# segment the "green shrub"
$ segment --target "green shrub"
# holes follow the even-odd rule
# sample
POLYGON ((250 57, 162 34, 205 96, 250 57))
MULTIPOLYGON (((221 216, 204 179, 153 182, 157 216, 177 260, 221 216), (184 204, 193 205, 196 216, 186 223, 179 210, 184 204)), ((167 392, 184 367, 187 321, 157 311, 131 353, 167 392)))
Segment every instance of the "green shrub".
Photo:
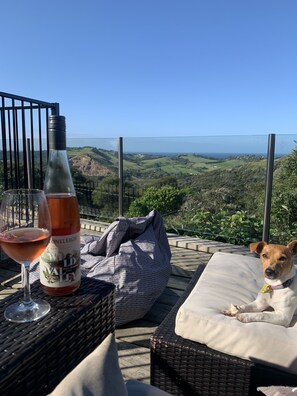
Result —
POLYGON ((181 228, 181 218, 176 221, 173 220, 170 227, 178 232, 180 232, 207 239, 242 245, 247 245, 253 241, 262 240, 262 222, 254 215, 250 215, 245 211, 238 211, 233 214, 229 214, 224 210, 220 210, 216 213, 212 213, 208 211, 199 211, 193 216, 186 220, 184 217, 181 228))
POLYGON ((177 188, 167 185, 160 188, 152 187, 147 188, 142 197, 139 198, 132 202, 126 215, 130 217, 144 216, 154 209, 160 212, 164 216, 178 211, 182 204, 184 197, 187 192, 185 189, 181 189, 177 188))

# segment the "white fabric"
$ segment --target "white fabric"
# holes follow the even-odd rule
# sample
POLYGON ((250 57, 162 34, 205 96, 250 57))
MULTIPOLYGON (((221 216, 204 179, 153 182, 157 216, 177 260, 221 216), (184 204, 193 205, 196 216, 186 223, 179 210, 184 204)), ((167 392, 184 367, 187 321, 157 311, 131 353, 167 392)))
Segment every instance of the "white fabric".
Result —
POLYGON ((222 312, 229 307, 231 303, 238 305, 245 304, 254 300, 264 282, 259 258, 219 252, 213 255, 193 290, 179 310, 176 319, 176 334, 190 340, 205 344, 212 349, 231 355, 273 366, 297 374, 297 320, 296 315, 289 328, 268 323, 242 323, 232 317, 225 316, 222 312))
POLYGON ((297 391, 297 387, 276 386, 275 386, 272 386, 268 387, 258 387, 257 390, 267 396, 294 396, 294 392, 296 396, 297 391))

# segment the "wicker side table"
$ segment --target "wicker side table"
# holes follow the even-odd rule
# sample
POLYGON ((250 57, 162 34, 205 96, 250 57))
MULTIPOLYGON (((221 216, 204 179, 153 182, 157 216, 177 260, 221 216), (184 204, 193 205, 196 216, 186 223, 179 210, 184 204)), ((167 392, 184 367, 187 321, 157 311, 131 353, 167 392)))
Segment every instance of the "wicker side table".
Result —
POLYGON ((50 393, 61 380, 81 361, 99 345, 108 334, 114 331, 115 324, 114 285, 109 283, 89 278, 82 278, 81 288, 72 295, 63 297, 56 297, 46 296, 42 291, 37 280, 32 286, 32 296, 44 298, 51 304, 51 312, 40 321, 27 324, 17 324, 6 321, 3 315, 6 306, 19 300, 22 295, 21 291, 16 293, 0 302, 0 392, 1 396, 16 395, 28 396, 33 395, 41 396, 50 393))
POLYGON ((183 295, 151 337, 151 384, 173 395, 192 396, 196 395, 203 396, 215 395, 228 396, 237 396, 258 395, 257 386, 283 385, 297 386, 297 376, 269 366, 225 354, 212 349, 203 344, 179 337, 175 333, 175 320, 178 309, 188 296, 199 278, 200 273, 196 272, 187 289, 183 295))

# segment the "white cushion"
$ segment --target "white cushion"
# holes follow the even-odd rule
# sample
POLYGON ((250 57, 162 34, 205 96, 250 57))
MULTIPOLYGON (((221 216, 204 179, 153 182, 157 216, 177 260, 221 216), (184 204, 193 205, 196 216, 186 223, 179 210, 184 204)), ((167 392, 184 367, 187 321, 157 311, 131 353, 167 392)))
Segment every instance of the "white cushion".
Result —
POLYGON ((296 316, 289 328, 268 323, 259 322, 249 323, 242 323, 234 318, 225 316, 222 312, 229 307, 231 303, 240 305, 253 301, 264 282, 261 268, 260 259, 253 257, 220 252, 213 255, 193 290, 179 310, 176 319, 176 334, 188 339, 204 344, 213 349, 227 354, 277 367, 289 372, 297 374, 297 350, 296 346, 297 334, 296 316))
MULTIPOLYGON (((128 396, 126 388, 119 365, 118 358, 117 349, 114 337, 111 333, 103 342, 74 369, 70 372, 51 394, 51 396, 128 396)), ((66 355, 64 359, 68 359, 66 355)))
POLYGON ((271 386, 269 387, 258 387, 257 390, 267 396, 294 396, 294 391, 296 396, 297 391, 297 387, 276 386, 271 386))

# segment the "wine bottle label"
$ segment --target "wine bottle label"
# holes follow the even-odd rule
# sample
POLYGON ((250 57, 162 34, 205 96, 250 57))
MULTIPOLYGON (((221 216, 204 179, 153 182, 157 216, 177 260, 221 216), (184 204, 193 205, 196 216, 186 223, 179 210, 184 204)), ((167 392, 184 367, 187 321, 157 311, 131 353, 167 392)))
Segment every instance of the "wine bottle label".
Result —
POLYGON ((80 271, 80 232, 74 234, 62 236, 52 236, 47 248, 40 258, 40 280, 43 285, 56 288, 70 286, 70 285, 79 281, 81 276, 80 271))

